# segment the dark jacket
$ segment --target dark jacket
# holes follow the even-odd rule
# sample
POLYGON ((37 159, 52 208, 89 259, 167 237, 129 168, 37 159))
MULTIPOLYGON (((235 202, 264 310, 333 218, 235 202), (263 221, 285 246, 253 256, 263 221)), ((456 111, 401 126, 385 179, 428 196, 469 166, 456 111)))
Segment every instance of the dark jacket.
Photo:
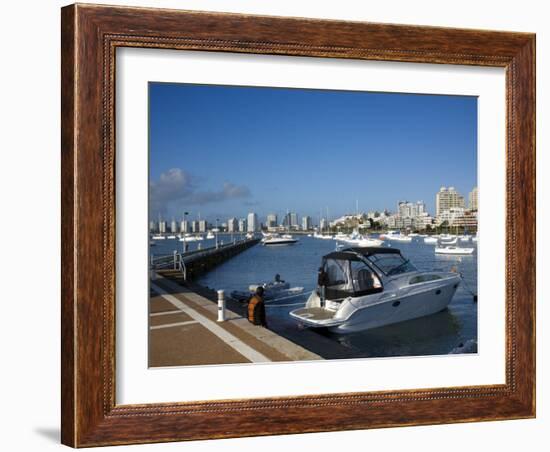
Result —
POLYGON ((247 313, 247 317, 250 322, 256 325, 267 326, 266 319, 265 308, 265 304, 263 298, 256 294, 251 297, 248 303, 247 313))

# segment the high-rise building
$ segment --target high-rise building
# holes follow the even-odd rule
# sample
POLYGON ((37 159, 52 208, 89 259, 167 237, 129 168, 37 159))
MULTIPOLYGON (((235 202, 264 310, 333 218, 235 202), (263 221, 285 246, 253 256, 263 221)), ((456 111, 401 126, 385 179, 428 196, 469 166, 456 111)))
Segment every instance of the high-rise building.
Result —
POLYGON ((320 223, 320 230, 321 232, 326 229, 327 225, 327 222, 325 218, 321 218, 320 223))
POLYGON ((293 212, 291 212, 289 217, 290 227, 295 228, 299 227, 298 226, 298 217, 297 213, 293 212))
POLYGON ((304 231, 311 230, 312 228, 312 221, 310 216, 303 216, 302 219, 302 228, 304 231))
POLYGON ((198 223, 199 232, 202 233, 206 232, 207 230, 207 221, 205 220, 199 220, 198 223))
POLYGON ((229 218, 227 224, 227 231, 230 232, 238 232, 238 222, 236 218, 229 218))
POLYGON ((413 219, 417 217, 422 216, 426 213, 426 207, 424 201, 418 201, 414 203, 406 201, 400 201, 398 204, 398 213, 399 217, 404 218, 413 218, 413 219))
POLYGON ((161 220, 160 220, 158 224, 158 229, 159 233, 166 233, 166 222, 161 220))
POLYGON ((277 219, 277 215, 272 213, 273 214, 268 214, 267 217, 266 225, 268 229, 272 228, 276 228, 278 224, 277 219))
POLYGON ((252 212, 248 214, 247 221, 247 232, 256 232, 260 229, 259 228, 258 218, 256 213, 252 212))
POLYGON ((247 228, 247 220, 243 218, 238 220, 238 228, 239 232, 246 232, 247 228))
POLYGON ((452 208, 464 208, 464 197, 457 192, 454 187, 441 187, 439 192, 436 195, 436 216, 439 217, 441 213, 452 208))
POLYGON ((190 225, 188 221, 186 220, 182 220, 180 223, 180 232, 183 233, 189 233, 190 231, 190 225))
POLYGON ((175 219, 172 219, 170 227, 170 232, 175 234, 175 233, 179 232, 177 230, 177 223, 175 219))
POLYGON ((150 221, 149 226, 149 230, 150 232, 154 232, 156 227, 156 225, 154 221, 150 221))
POLYGON ((191 226, 193 234, 194 233, 198 233, 199 231, 199 221, 195 220, 191 222, 191 226))
POLYGON ((478 209, 478 188, 476 187, 475 186, 469 194, 469 209, 475 211, 479 210, 478 209))

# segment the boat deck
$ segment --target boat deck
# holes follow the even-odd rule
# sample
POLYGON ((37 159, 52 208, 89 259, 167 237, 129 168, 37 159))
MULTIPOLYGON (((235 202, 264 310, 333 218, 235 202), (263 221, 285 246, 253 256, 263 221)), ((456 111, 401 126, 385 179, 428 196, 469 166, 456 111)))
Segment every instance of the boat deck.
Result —
POLYGON ((304 319, 313 320, 328 320, 334 318, 335 312, 330 310, 318 307, 311 307, 309 308, 304 308, 293 311, 293 313, 297 316, 303 317, 304 319))

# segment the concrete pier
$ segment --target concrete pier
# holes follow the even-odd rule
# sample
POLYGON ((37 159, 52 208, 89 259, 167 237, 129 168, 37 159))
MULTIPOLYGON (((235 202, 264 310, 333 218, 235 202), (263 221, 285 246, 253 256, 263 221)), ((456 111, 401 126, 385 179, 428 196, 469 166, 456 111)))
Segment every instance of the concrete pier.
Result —
POLYGON ((218 307, 216 303, 169 279, 162 276, 162 271, 151 284, 149 335, 149 366, 154 367, 193 365, 274 362, 323 359, 318 355, 290 341, 268 329, 249 323, 247 319, 230 309, 225 310, 225 321, 218 322, 218 307))
POLYGON ((184 253, 176 253, 172 255, 166 255, 156 256, 152 259, 151 266, 153 270, 173 269, 181 271, 186 281, 190 281, 236 255, 254 246, 260 242, 260 239, 245 239, 243 240, 238 240, 225 244, 202 249, 195 250, 184 253))

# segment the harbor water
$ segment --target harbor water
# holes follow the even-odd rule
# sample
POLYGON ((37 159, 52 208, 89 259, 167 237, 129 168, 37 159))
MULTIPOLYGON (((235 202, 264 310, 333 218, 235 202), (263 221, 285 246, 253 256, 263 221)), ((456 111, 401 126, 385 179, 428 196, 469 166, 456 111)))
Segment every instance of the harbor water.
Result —
MULTIPOLYGON (((300 240, 296 245, 270 247, 259 244, 225 262, 199 278, 196 282, 203 286, 218 290, 223 289, 227 295, 234 290, 246 290, 250 284, 272 281, 277 273, 292 286, 305 287, 302 295, 266 303, 269 328, 293 340, 300 340, 301 336, 307 335, 307 340, 317 352, 327 350, 326 358, 351 358, 436 355, 447 354, 456 349, 472 352, 477 351, 477 346, 461 348, 461 344, 477 344, 477 304, 473 296, 477 291, 477 244, 472 242, 463 245, 476 248, 472 255, 437 255, 434 250, 435 246, 424 242, 421 237, 414 237, 412 242, 385 241, 384 245, 396 248, 420 270, 436 270, 449 271, 454 268, 463 275, 463 280, 446 310, 429 316, 367 331, 343 335, 321 330, 305 330, 289 317, 289 312, 304 305, 309 293, 316 288, 317 273, 322 257, 335 249, 337 242, 333 240, 323 240, 296 234, 300 240), (323 345, 330 341, 334 347, 315 347, 316 336, 323 345)), ((151 254, 171 254, 173 250, 182 251, 183 243, 176 240, 159 240, 151 248, 151 254)), ((200 242, 202 249, 214 245, 215 240, 188 243, 190 250, 196 249, 200 242)), ((229 243, 232 238, 229 234, 219 234, 218 242, 229 243)))

